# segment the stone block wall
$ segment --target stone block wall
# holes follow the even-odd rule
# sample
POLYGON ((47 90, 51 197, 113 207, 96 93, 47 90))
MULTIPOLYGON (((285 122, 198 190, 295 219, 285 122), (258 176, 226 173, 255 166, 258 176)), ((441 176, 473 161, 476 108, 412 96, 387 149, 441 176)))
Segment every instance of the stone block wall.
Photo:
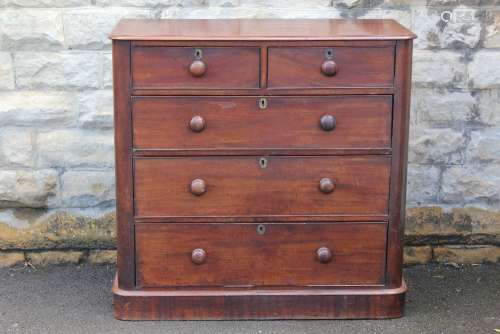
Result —
POLYGON ((107 35, 120 18, 394 18, 418 34, 414 52, 413 91, 408 181, 407 247, 405 253, 407 263, 444 262, 471 263, 500 260, 500 0, 173 0, 0 0, 0 265, 10 265, 26 261, 35 264, 89 262, 100 263, 113 261, 115 244, 111 51, 107 35))

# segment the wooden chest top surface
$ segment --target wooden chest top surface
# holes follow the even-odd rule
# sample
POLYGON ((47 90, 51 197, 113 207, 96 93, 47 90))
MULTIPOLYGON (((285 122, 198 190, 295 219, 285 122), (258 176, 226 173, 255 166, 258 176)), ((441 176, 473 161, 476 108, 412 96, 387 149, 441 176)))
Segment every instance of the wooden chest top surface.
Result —
POLYGON ((318 19, 296 19, 292 20, 276 19, 206 19, 184 20, 157 20, 135 19, 123 19, 110 34, 110 39, 121 40, 231 40, 237 41, 246 40, 391 40, 412 39, 417 36, 394 20, 378 20, 374 19, 360 20, 318 19))

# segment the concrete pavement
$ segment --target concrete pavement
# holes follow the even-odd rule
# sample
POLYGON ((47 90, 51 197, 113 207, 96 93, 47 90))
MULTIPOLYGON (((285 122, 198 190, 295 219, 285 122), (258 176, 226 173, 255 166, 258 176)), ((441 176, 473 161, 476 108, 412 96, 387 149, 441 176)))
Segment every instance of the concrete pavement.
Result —
POLYGON ((114 274, 114 266, 93 267, 89 265, 73 266, 52 266, 35 270, 18 268, 0 269, 0 333, 63 333, 75 334, 104 333, 109 334, 146 333, 212 333, 222 334, 253 333, 257 334, 330 333, 399 333, 473 333, 497 333, 495 329, 500 330, 500 264, 461 267, 421 266, 406 269, 405 274, 409 287, 406 316, 400 319, 372 321, 201 321, 127 322, 114 320, 112 309, 111 285, 114 274))

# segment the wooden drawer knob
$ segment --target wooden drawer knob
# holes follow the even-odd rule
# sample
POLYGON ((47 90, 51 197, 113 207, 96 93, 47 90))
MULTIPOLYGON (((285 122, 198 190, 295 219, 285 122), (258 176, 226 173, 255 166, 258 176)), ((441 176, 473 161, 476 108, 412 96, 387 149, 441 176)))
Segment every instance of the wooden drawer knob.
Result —
POLYGON ((201 60, 194 60, 191 64, 189 68, 190 73, 195 77, 200 77, 204 75, 207 69, 207 65, 201 60))
POLYGON ((329 248, 325 247, 321 247, 316 251, 317 259, 322 263, 326 263, 330 262, 332 258, 332 254, 329 248))
POLYGON ((190 129, 194 132, 199 132, 203 131, 206 125, 206 123, 203 117, 199 116, 194 116, 189 123, 189 125, 190 129))
POLYGON ((206 250, 200 249, 202 248, 198 248, 193 250, 191 255, 191 259, 194 264, 200 265, 204 263, 205 263, 207 255, 205 251, 206 250))
POLYGON ((190 189, 192 194, 199 196, 205 193, 206 191, 206 184, 204 180, 202 179, 196 178, 198 179, 194 179, 191 183, 190 189))
POLYGON ((333 192, 335 188, 335 181, 329 178, 323 178, 320 180, 319 187, 320 191, 326 194, 328 194, 333 192))
POLYGON ((321 70, 324 75, 328 76, 332 76, 336 74, 338 69, 338 67, 336 63, 332 60, 325 60, 321 66, 321 70))
POLYGON ((320 125, 323 130, 328 131, 332 131, 336 126, 336 119, 334 116, 330 115, 326 114, 328 115, 323 115, 320 120, 320 125))

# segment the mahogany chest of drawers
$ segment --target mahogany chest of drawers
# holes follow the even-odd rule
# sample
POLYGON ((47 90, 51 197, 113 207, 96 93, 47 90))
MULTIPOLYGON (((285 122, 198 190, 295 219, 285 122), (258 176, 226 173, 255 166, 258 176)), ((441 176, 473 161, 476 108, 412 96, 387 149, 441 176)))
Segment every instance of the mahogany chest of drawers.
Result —
POLYGON ((125 319, 281 319, 386 318, 402 316, 406 288, 402 275, 402 242, 404 216, 412 44, 413 34, 392 20, 122 20, 112 33, 113 53, 118 240, 118 270, 113 289, 116 318, 125 319))

